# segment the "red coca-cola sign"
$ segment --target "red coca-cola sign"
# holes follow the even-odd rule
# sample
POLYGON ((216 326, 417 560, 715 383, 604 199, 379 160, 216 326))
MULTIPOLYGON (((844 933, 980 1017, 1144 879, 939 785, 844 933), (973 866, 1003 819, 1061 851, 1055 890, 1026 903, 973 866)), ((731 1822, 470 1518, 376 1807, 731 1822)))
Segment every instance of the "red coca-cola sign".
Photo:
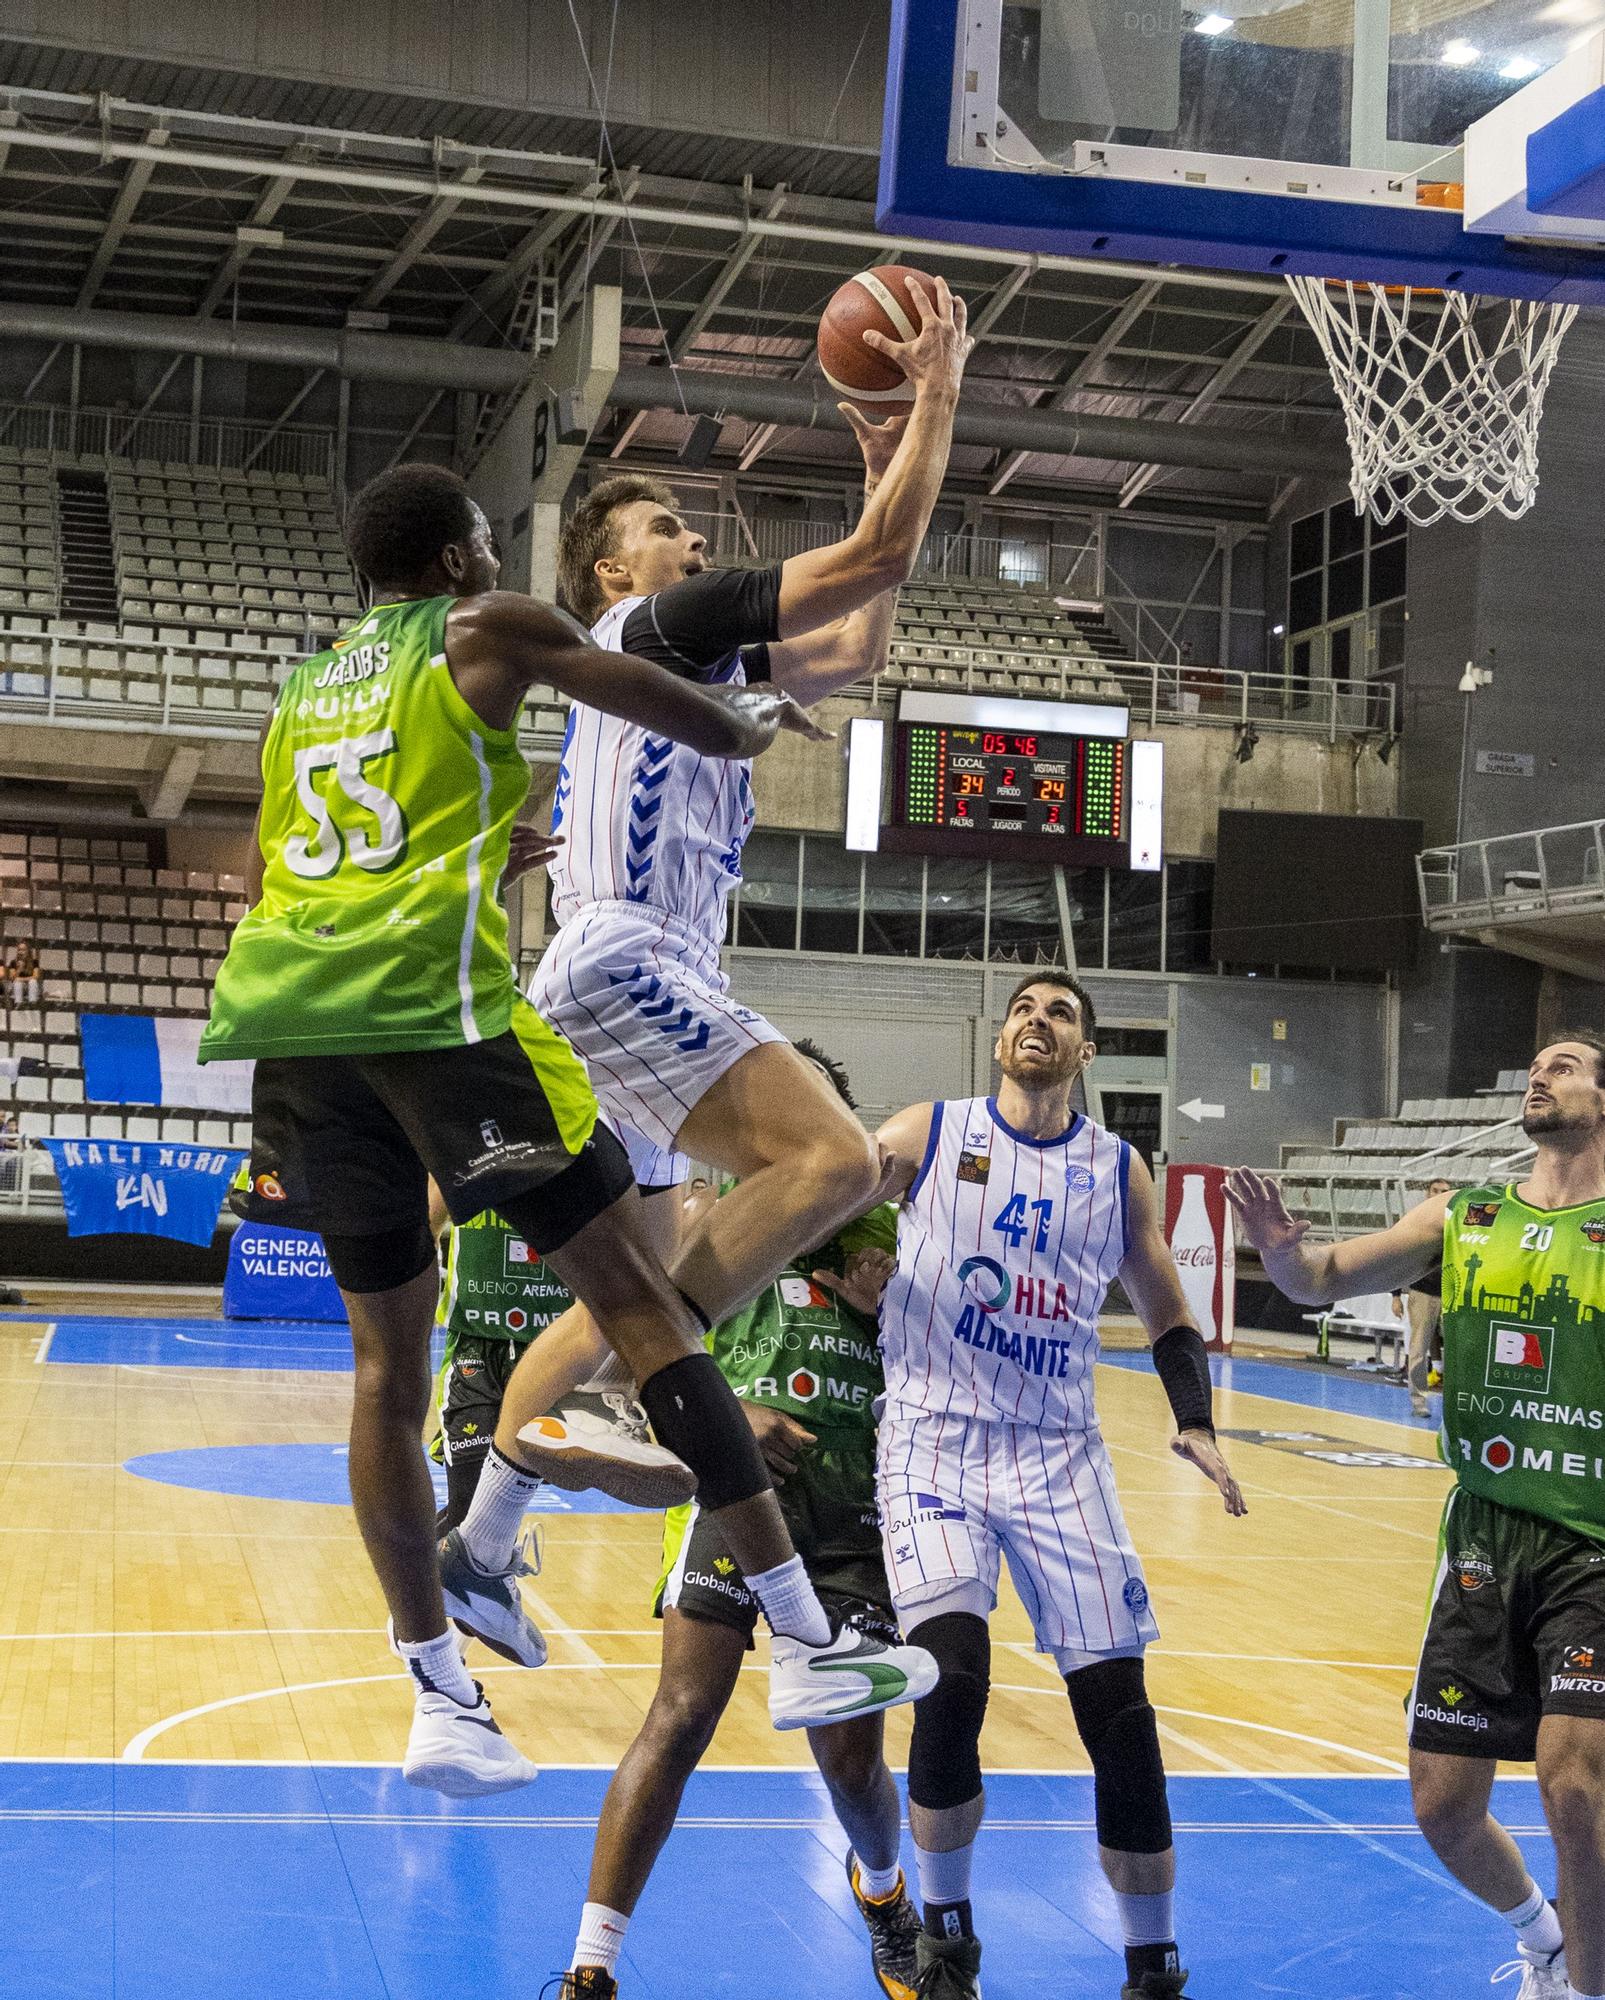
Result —
POLYGON ((1165 1231, 1191 1314, 1208 1346, 1215 1351, 1230 1350, 1234 1333, 1235 1243, 1230 1210, 1225 1195, 1226 1167, 1176 1163, 1167 1170, 1165 1196, 1165 1231))

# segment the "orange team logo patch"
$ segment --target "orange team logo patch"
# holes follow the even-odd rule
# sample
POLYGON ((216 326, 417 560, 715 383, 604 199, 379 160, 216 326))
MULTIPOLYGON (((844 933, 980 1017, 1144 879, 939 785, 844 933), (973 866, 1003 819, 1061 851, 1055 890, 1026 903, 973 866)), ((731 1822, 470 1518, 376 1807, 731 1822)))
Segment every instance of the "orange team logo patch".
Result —
POLYGON ((271 1201, 283 1201, 287 1199, 287 1194, 280 1181, 272 1173, 264 1173, 256 1176, 254 1182, 254 1190, 260 1198, 271 1201))

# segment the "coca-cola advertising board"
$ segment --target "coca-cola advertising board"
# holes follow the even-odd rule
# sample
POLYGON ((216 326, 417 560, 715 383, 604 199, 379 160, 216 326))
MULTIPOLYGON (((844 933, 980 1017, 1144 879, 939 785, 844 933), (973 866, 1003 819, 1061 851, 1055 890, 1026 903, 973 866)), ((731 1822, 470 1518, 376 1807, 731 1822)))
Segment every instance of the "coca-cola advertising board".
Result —
POLYGON ((1216 1351, 1230 1350, 1234 1332, 1235 1242, 1231 1212, 1225 1196, 1226 1167, 1173 1163, 1166 1172, 1165 1229, 1190 1311, 1208 1347, 1216 1351))

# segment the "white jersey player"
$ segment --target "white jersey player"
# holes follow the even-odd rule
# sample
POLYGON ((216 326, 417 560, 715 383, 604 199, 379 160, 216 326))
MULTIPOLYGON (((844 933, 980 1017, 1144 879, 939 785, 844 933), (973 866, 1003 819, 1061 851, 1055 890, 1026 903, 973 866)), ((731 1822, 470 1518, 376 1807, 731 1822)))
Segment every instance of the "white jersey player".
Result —
POLYGON ((983 1807, 978 1745, 991 1671, 987 1623, 1005 1561, 1032 1621, 1037 1643, 1064 1675, 1078 1728, 1094 1768, 1100 1854, 1124 1922, 1127 2000, 1167 2000, 1184 1988, 1171 1911, 1174 1859, 1156 1724, 1144 1687, 1143 1650, 1158 1635, 1146 1585, 1119 1504, 1093 1401, 1099 1313, 1117 1275, 1143 1320, 1179 1429, 1173 1447, 1217 1484, 1230 1514, 1244 1512, 1241 1494, 1214 1440, 1208 1363, 1163 1237, 1150 1173, 1126 1142, 1071 1110, 1073 1083, 1095 1053, 1092 1001, 1066 972, 1029 973, 1011 997, 996 1052, 1004 1076, 997 1097, 918 1105, 892 1118, 879 1134, 908 1179, 894 1268, 853 1274, 860 1285, 885 1275, 879 1314, 888 1399, 879 1432, 879 1496, 888 1573, 901 1623, 940 1663, 939 1687, 917 1707, 909 1767, 910 1812, 926 1905, 920 1994, 978 1995, 980 1947, 970 1922, 969 1859, 983 1807))

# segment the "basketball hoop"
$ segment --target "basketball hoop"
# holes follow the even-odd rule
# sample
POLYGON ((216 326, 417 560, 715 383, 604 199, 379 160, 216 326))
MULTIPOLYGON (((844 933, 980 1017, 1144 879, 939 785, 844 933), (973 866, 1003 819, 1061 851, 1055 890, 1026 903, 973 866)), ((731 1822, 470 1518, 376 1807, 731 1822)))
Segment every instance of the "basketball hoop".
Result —
POLYGON ((1402 513, 1421 526, 1449 517, 1475 522, 1495 508, 1514 520, 1530 508, 1538 486, 1537 435, 1547 387, 1563 336, 1578 308, 1531 301, 1291 276, 1288 281, 1320 343, 1344 412, 1353 465, 1350 489, 1357 509, 1385 522, 1402 513))

